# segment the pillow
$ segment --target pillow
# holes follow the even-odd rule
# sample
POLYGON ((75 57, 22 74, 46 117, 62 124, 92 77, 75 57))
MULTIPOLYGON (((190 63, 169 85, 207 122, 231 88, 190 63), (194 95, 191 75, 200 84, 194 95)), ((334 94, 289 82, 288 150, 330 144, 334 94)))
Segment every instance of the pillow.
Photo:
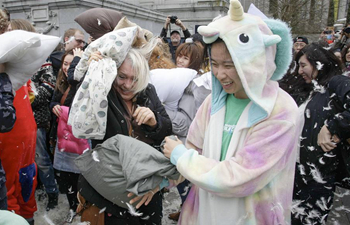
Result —
POLYGON ((9 76, 12 83, 13 89, 15 91, 25 84, 37 71, 46 60, 51 53, 56 47, 60 41, 60 38, 58 37, 34 33, 21 30, 14 30, 0 35, 0 63, 6 63, 5 71, 9 76))
POLYGON ((164 106, 167 110, 177 110, 179 101, 183 95, 185 89, 197 74, 196 70, 185 68, 175 68, 173 69, 156 69, 150 71, 150 83, 154 85, 156 89, 157 94, 160 100, 164 106))
POLYGON ((124 15, 120 12, 115 10, 103 8, 94 8, 86 11, 78 15, 75 19, 76 22, 91 36, 95 39, 97 39, 109 32, 113 31, 116 26, 120 20, 123 16, 124 15))
MULTIPOLYGON (((118 30, 123 28, 137 26, 139 27, 138 25, 128 20, 126 16, 124 16, 118 23, 114 30, 118 30)), ((141 30, 143 31, 143 34, 146 41, 150 41, 153 36, 153 33, 148 30, 144 29, 140 27, 141 30)))

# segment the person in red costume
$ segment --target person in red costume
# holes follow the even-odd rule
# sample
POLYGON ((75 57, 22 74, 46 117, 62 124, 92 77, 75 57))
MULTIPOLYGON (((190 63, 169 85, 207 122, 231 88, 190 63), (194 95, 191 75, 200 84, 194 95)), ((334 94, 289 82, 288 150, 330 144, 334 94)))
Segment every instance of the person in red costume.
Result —
POLYGON ((13 128, 9 133, 0 133, 0 156, 6 175, 6 183, 8 203, 8 210, 14 210, 16 214, 20 215, 26 219, 30 224, 33 219, 34 212, 37 210, 34 192, 37 184, 37 169, 34 161, 35 157, 36 133, 36 124, 29 99, 29 89, 27 85, 24 85, 17 91, 14 100, 14 106, 16 109, 16 121, 13 128))
POLYGON ((30 100, 30 92, 33 92, 30 88, 30 80, 28 83, 22 86, 16 93, 13 104, 16 110, 16 121, 13 128, 10 132, 0 134, 0 154, 1 162, 5 171, 6 177, 6 181, 8 210, 13 211, 27 220, 29 224, 34 224, 33 214, 37 209, 35 197, 35 191, 37 183, 37 167, 35 163, 36 135, 37 126, 34 118, 30 100))

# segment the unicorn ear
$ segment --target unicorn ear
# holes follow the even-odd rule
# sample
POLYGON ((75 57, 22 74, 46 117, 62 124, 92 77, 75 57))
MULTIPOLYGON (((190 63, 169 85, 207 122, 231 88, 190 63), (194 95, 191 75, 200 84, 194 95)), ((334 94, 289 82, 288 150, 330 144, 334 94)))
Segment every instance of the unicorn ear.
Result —
POLYGON ((271 46, 271 45, 279 43, 281 41, 281 37, 277 35, 263 35, 264 43, 266 47, 271 46))
POLYGON ((271 80, 278 80, 282 78, 287 71, 292 60, 292 48, 293 44, 290 29, 287 24, 279 20, 273 19, 266 19, 264 21, 270 29, 271 30, 273 34, 278 35, 281 39, 281 40, 277 45, 276 54, 275 59, 276 69, 272 77, 271 76, 271 80))
POLYGON ((215 42, 219 36, 220 33, 218 29, 212 27, 206 26, 200 26, 198 29, 198 33, 202 35, 203 37, 203 41, 207 44, 209 44, 215 42))

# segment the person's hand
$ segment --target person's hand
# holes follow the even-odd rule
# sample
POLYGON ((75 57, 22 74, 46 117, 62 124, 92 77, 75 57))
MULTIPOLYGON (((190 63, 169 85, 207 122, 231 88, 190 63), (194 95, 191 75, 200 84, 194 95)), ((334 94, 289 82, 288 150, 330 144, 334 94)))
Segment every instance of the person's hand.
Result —
POLYGON ((181 140, 177 139, 176 141, 171 139, 172 138, 166 137, 165 140, 166 141, 163 147, 163 153, 166 157, 170 159, 171 154, 172 152, 178 145, 183 144, 181 140))
POLYGON ((167 17, 165 21, 164 28, 164 29, 168 29, 168 27, 170 23, 170 19, 171 15, 167 16, 167 17))
POLYGON ((62 112, 62 110, 60 106, 61 105, 57 105, 53 107, 52 112, 59 118, 62 112))
POLYGON ((88 60, 88 64, 89 66, 91 62, 94 61, 98 61, 102 59, 103 59, 103 58, 100 52, 98 50, 97 52, 93 52, 90 56, 88 60))
POLYGON ((81 58, 83 54, 83 50, 79 48, 75 48, 74 50, 73 48, 73 56, 76 57, 77 56, 81 58))
POLYGON ((332 136, 328 129, 326 125, 324 125, 321 129, 318 135, 317 144, 322 148, 324 152, 328 152, 337 147, 336 143, 337 144, 340 140, 335 134, 333 139, 332 136))
POLYGON ((6 68, 6 64, 5 63, 1 63, 0 66, 0 73, 4 73, 6 68))
MULTIPOLYGON (((143 204, 146 206, 147 206, 152 199, 156 192, 157 193, 159 190, 159 186, 157 186, 157 187, 146 193, 145 195, 141 196, 137 196, 128 202, 131 204, 136 203, 134 202, 141 201, 136 205, 136 209, 140 208, 143 204)), ((129 197, 135 196, 134 195, 134 193, 130 193, 126 196, 129 197)))
POLYGON ((144 124, 149 126, 153 128, 154 127, 157 125, 157 122, 154 114, 149 108, 145 107, 138 107, 135 111, 133 115, 133 117, 139 125, 144 124))
POLYGON ((180 19, 177 19, 175 23, 175 25, 179 26, 182 30, 186 30, 186 27, 185 27, 180 19))

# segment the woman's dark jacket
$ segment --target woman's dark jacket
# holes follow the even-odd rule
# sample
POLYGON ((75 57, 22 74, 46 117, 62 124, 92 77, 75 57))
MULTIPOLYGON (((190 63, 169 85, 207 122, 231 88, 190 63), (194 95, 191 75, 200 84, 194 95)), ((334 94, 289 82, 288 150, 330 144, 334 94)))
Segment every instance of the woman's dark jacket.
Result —
MULTIPOLYGON (((345 148, 343 144, 350 136, 350 78, 341 75, 337 75, 330 80, 325 93, 316 92, 308 103, 306 107, 304 115, 305 121, 301 137, 300 150, 300 163, 305 169, 305 175, 300 175, 300 165, 297 169, 296 174, 297 178, 301 177, 306 181, 310 181, 314 179, 312 173, 310 173, 311 169, 316 168, 320 171, 322 178, 326 181, 331 181, 336 176, 341 155, 341 148, 345 148), (336 148, 326 153, 322 149, 317 143, 318 135, 323 125, 326 125, 332 135, 336 135, 340 138, 342 142, 338 144, 336 148)), ((295 179, 300 181, 302 179, 295 179)))
MULTIPOLYGON (((164 138, 172 133, 172 125, 169 117, 160 101, 152 84, 148 84, 146 89, 138 94, 136 101, 137 105, 150 108, 156 116, 157 124, 156 128, 152 130, 147 125, 141 125, 141 128, 144 132, 146 136, 154 141, 152 145, 153 147, 158 148, 164 138)), ((107 123, 106 133, 103 140, 92 140, 92 145, 93 147, 109 138, 118 134, 123 134, 129 136, 129 132, 127 122, 124 116, 126 113, 125 109, 122 103, 121 96, 112 89, 107 96, 108 100, 107 123)), ((83 176, 80 176, 78 183, 78 188, 81 195, 89 202, 96 205, 97 207, 101 209, 106 207, 106 212, 118 216, 124 213, 125 209, 121 208, 104 198, 90 186, 83 176)), ((155 200, 156 196, 154 196, 155 200)))

